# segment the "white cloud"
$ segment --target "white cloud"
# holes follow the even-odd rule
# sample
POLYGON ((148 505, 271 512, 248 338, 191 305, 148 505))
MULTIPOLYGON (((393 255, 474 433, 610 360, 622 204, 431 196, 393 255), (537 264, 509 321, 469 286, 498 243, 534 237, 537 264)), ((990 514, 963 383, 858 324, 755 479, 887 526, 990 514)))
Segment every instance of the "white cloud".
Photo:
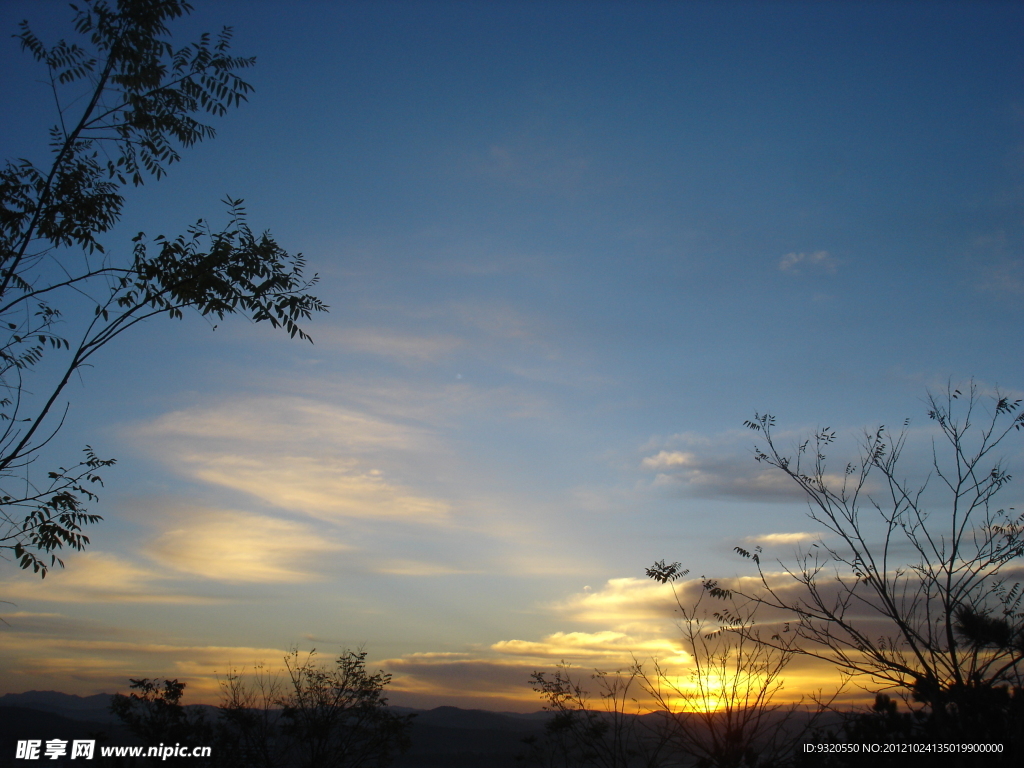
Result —
POLYGON ((748 537, 744 540, 749 543, 771 545, 795 544, 819 540, 822 534, 809 532, 796 532, 792 533, 774 533, 748 537))
POLYGON ((550 194, 571 195, 581 192, 593 184, 590 159, 577 153, 570 147, 551 144, 550 140, 532 131, 521 131, 506 142, 489 146, 486 152, 474 158, 477 173, 518 188, 536 190, 550 194))
POLYGON ((697 463, 697 458, 695 454, 690 452, 672 451, 667 451, 663 450, 654 456, 643 459, 642 464, 643 468, 659 470, 675 467, 692 466, 697 463))

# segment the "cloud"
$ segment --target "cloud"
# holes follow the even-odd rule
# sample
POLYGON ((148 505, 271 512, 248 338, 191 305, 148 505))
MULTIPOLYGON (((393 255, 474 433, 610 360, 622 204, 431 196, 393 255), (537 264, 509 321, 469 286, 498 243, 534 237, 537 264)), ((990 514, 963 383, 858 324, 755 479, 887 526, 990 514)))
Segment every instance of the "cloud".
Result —
POLYGON ((459 574, 479 573, 482 571, 459 569, 447 563, 435 563, 413 560, 395 559, 386 561, 376 569, 377 573, 392 575, 409 576, 437 576, 459 574))
POLYGON ((677 490, 689 496, 700 498, 717 498, 728 497, 764 501, 788 502, 805 500, 806 496, 796 483, 781 471, 756 463, 750 455, 742 455, 692 451, 662 450, 643 459, 640 464, 641 469, 655 472, 652 487, 677 490))
POLYGON ((199 406, 168 414, 130 430, 130 437, 186 476, 248 494, 279 508, 326 520, 347 518, 396 519, 431 525, 446 523, 452 510, 445 500, 428 497, 386 477, 382 463, 394 465, 425 455, 436 456, 444 452, 427 431, 311 399, 295 397, 242 397, 214 406, 199 406))
POLYGON ((506 655, 545 660, 562 660, 616 666, 627 666, 634 657, 654 657, 672 663, 686 663, 689 659, 676 640, 661 637, 644 639, 611 630, 606 630, 595 633, 577 632, 559 632, 546 636, 540 641, 507 640, 491 645, 492 650, 506 655))
POLYGON ((690 452, 672 451, 667 451, 663 450, 654 456, 643 459, 642 464, 642 468, 659 470, 677 467, 692 466, 697 463, 697 458, 695 454, 690 452))
POLYGON ((430 707, 453 704, 470 708, 512 709, 523 711, 536 711, 541 706, 537 694, 529 687, 529 680, 537 668, 536 663, 524 660, 481 658, 479 654, 448 654, 422 653, 382 660, 379 666, 394 675, 388 694, 391 703, 401 703, 407 706, 430 707))
POLYGON ((145 547, 145 553, 162 565, 184 573, 225 582, 274 583, 299 583, 320 579, 313 566, 318 556, 350 549, 344 544, 331 540, 320 527, 243 512, 218 510, 193 510, 177 517, 173 524, 145 547))
POLYGON ((788 544, 798 544, 804 542, 816 541, 821 538, 821 533, 803 532, 796 532, 792 533, 774 533, 748 537, 744 541, 755 544, 777 545, 788 544))
POLYGON ((138 425, 128 430, 131 437, 164 441, 177 439, 192 445, 202 440, 223 444, 244 443, 278 447, 280 453, 285 446, 295 447, 314 443, 332 450, 375 452, 421 448, 430 440, 423 430, 310 398, 287 396, 260 397, 259 396, 227 399, 215 406, 198 406, 168 413, 149 423, 138 425))
POLYGON ((800 274, 805 270, 835 275, 840 261, 826 251, 818 251, 811 253, 799 253, 791 252, 781 257, 777 267, 781 271, 796 275, 800 274))
MULTIPOLYGON (((663 681, 685 689, 692 685, 693 660, 677 624, 678 614, 672 586, 631 578, 615 578, 596 590, 588 589, 546 607, 562 622, 593 625, 596 629, 549 632, 538 640, 514 639, 498 641, 486 648, 457 653, 428 653, 410 654, 381 662, 384 668, 395 673, 396 700, 427 707, 444 699, 461 700, 470 706, 495 706, 487 703, 503 699, 515 708, 537 708, 540 699, 524 685, 535 671, 550 672, 563 663, 570 665, 569 673, 596 697, 598 684, 588 679, 594 668, 610 674, 642 662, 648 674, 656 674, 654 660, 667 677, 663 681)), ((832 686, 833 669, 797 658, 787 671, 787 690, 778 697, 780 701, 796 700, 809 691, 832 686)), ((674 589, 683 605, 693 605, 702 593, 701 579, 677 582, 674 589)), ((757 577, 722 581, 724 587, 755 589, 761 584, 757 577)), ((769 575, 771 582, 786 590, 784 575, 769 575)), ((646 696, 639 688, 636 693, 644 705, 646 696)), ((766 615, 767 623, 777 619, 766 615)))
POLYGON ((550 609, 572 621, 616 629, 625 632, 636 630, 647 631, 660 629, 672 620, 675 604, 671 589, 652 580, 627 577, 608 580, 603 588, 595 591, 589 590, 574 594, 563 601, 553 604, 550 609))
POLYGON ((585 190, 593 183, 590 159, 564 147, 556 147, 543 139, 528 132, 524 132, 509 141, 490 145, 485 152, 479 153, 474 159, 477 173, 520 189, 563 195, 572 195, 585 190))
MULTIPOLYGON (((639 461, 639 470, 654 474, 650 487, 695 498, 710 499, 728 498, 762 502, 805 502, 808 496, 784 471, 756 461, 749 447, 752 443, 751 432, 744 430, 731 430, 715 435, 680 433, 664 438, 653 438, 641 449, 648 454, 639 461)), ((798 432, 791 431, 773 435, 777 445, 784 446, 792 440, 807 438, 798 432)), ((845 479, 841 474, 826 474, 824 479, 835 487, 841 487, 845 479)))
POLYGON ((220 455, 209 453, 192 453, 179 458, 191 475, 207 482, 245 492, 282 509, 303 513, 313 517, 329 520, 348 517, 377 519, 384 518, 399 519, 420 524, 439 524, 448 520, 452 508, 446 502, 417 495, 402 487, 387 482, 380 470, 362 468, 359 459, 314 456, 220 455))
POLYGON ((317 340, 318 345, 340 348, 349 351, 376 355, 391 358, 407 364, 418 362, 435 362, 453 354, 465 345, 465 340, 449 335, 425 336, 399 333, 383 328, 345 328, 343 329, 323 329, 318 331, 317 340))
POLYGON ((1017 296, 1024 294, 1024 259, 1004 257, 982 267, 977 285, 979 290, 1000 294, 1006 294, 1017 296))
POLYGON ((31 574, 21 573, 0 583, 0 594, 15 599, 25 599, 54 602, 95 603, 123 603, 134 602, 157 603, 221 603, 221 598, 195 595, 183 590, 181 585, 168 580, 165 574, 109 553, 94 551, 73 554, 65 557, 67 569, 51 569, 44 582, 31 574))
POLYGON ((3 685, 11 692, 30 689, 57 689, 70 693, 88 694, 128 689, 129 678, 152 677, 177 678, 188 684, 185 702, 217 704, 219 699, 220 681, 230 669, 267 661, 278 667, 287 652, 281 649, 241 646, 193 645, 154 641, 138 630, 130 627, 102 630, 97 627, 85 635, 66 636, 61 621, 54 621, 50 627, 36 625, 35 631, 0 633, 0 663, 12 673, 3 685))

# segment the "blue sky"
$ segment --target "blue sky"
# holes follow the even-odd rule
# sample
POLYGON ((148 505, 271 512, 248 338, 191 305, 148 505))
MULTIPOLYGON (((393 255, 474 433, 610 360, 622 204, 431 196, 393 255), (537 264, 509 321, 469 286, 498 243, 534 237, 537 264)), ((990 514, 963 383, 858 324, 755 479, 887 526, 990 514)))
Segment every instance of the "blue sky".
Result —
MULTIPOLYGON (((70 418, 52 452, 58 463, 87 443, 120 461, 107 475, 92 546, 41 583, 0 563, 0 596, 11 601, 0 647, 9 690, 111 691, 137 676, 177 676, 210 698, 227 666, 276 661, 292 645, 330 652, 360 643, 395 676, 395 702, 531 709, 528 674, 565 658, 586 666, 620 664, 630 651, 670 658, 677 648, 667 594, 642 578, 644 567, 662 556, 709 575, 730 576, 742 569, 729 552, 760 535, 813 533, 800 497, 754 464, 745 418, 768 409, 794 437, 828 424, 854 440, 860 428, 912 418, 912 435, 928 443, 922 397, 952 379, 1020 391, 1024 259, 1024 56, 1018 41, 1024 10, 1014 3, 331 3, 204 3, 174 31, 177 42, 233 24, 236 52, 258 57, 251 102, 216 123, 218 138, 189 151, 167 179, 131 193, 122 225, 106 242, 125 251, 135 232, 177 234, 198 217, 220 220, 224 194, 245 198, 252 223, 306 256, 331 311, 309 323, 312 347, 243 320, 154 322, 107 350, 72 392, 70 418)), ((0 47, 5 156, 43 157, 52 108, 31 61, 10 39, 0 47)), ((64 4, 9 2, 0 7, 0 30, 26 17, 50 42, 71 32, 64 4)), ((776 539, 784 556, 800 538, 776 539)))

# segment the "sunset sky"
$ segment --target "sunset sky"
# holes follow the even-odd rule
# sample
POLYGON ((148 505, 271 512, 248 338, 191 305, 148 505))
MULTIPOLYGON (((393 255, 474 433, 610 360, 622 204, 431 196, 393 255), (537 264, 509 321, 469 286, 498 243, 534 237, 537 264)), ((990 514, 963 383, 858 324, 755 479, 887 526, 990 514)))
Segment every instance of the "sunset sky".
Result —
MULTIPOLYGON (((126 255, 134 233, 176 235, 201 216, 223 223, 223 196, 244 197, 252 225, 306 256, 330 312, 307 323, 313 346, 243 319, 151 322, 107 349, 69 390, 70 415, 38 470, 75 461, 84 444, 119 462, 106 472, 90 547, 42 580, 0 561, 0 693, 40 689, 85 694, 126 689, 128 677, 176 677, 189 683, 186 701, 216 701, 217 675, 261 660, 274 667, 291 646, 329 656, 357 646, 393 675, 392 702, 529 711, 540 707, 528 675, 564 659, 584 668, 620 668, 631 656, 682 661, 669 588, 644 578, 644 568, 662 557, 709 576, 751 575, 731 550, 758 542, 784 559, 819 535, 797 490, 755 463, 745 419, 770 410, 787 445, 822 425, 841 432, 836 464, 844 465, 862 428, 911 420, 908 473, 923 469, 930 433, 922 398, 968 377, 1014 394, 1024 388, 1024 45, 1024 6, 1018 3, 382 2, 196 2, 197 11, 174 28, 177 45, 232 24, 236 54, 258 56, 251 101, 214 123, 219 136, 186 153, 167 179, 130 192, 122 225, 103 242, 126 255)), ((10 36, 24 17, 49 44, 72 34, 66 3, 10 0, 0 5, 0 92, 3 156, 46 161, 47 128, 56 121, 43 73, 10 36)), ((813 673, 794 668, 793 694, 814 683, 813 673)), ((1006 450, 1020 475, 1020 439, 1006 450)))

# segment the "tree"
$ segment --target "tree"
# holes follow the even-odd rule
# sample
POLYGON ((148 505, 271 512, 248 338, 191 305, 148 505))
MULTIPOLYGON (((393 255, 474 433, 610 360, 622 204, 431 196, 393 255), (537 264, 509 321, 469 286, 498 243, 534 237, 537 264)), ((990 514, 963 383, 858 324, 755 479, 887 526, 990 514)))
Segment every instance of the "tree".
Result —
POLYGON ((786 765, 827 704, 820 702, 815 711, 805 711, 801 702, 785 705, 776 700, 793 653, 758 641, 763 626, 755 621, 757 604, 724 590, 716 581, 701 579, 696 600, 687 600, 675 584, 689 573, 678 564, 659 561, 646 571, 649 577, 671 587, 680 615, 681 646, 691 660, 687 674, 680 676, 653 660, 650 667, 636 661, 630 669, 610 674, 598 671, 591 678, 597 683, 599 699, 595 701, 564 664, 553 674, 533 673, 533 687, 544 697, 554 716, 546 728, 545 741, 531 744, 531 761, 546 766, 594 766, 598 768, 668 768, 691 765, 700 768, 763 768, 786 765), (729 604, 714 611, 708 609, 706 597, 724 598, 729 604))
MULTIPOLYGON (((930 475, 917 482, 906 479, 903 460, 908 424, 897 434, 882 426, 864 436, 858 461, 849 463, 838 479, 829 473, 825 452, 837 436, 829 429, 821 430, 788 456, 781 451, 774 436, 775 418, 759 414, 745 424, 762 435, 755 458, 787 475, 807 495, 811 519, 822 526, 827 536, 791 566, 780 562, 782 576, 765 571, 759 553, 736 548, 757 566, 761 590, 746 597, 791 617, 790 632, 759 640, 774 648, 822 659, 864 682, 869 689, 892 689, 925 706, 928 738, 943 741, 985 741, 996 723, 1019 718, 1024 652, 1024 614, 1021 610, 1021 586, 1013 567, 1024 554, 1024 517, 996 503, 1012 479, 1005 462, 997 454, 1024 425, 1021 403, 996 392, 984 397, 973 381, 964 393, 950 386, 944 396, 927 395, 927 415, 936 432, 932 442, 930 475)), ((879 711, 889 717, 890 702, 881 702, 879 711)))
POLYGON ((688 574, 678 564, 658 561, 646 573, 657 582, 671 584, 679 613, 684 646, 693 663, 685 684, 655 663, 653 675, 643 675, 644 687, 663 710, 671 714, 671 743, 681 752, 695 757, 699 766, 729 768, 782 765, 792 757, 796 748, 828 704, 819 700, 816 712, 805 712, 800 701, 787 706, 776 700, 784 684, 784 673, 793 656, 793 651, 762 641, 764 631, 773 630, 757 621, 757 601, 743 599, 713 580, 701 578, 699 597, 691 604, 684 603, 674 583, 688 574), (707 596, 724 600, 727 604, 710 612, 704 602, 707 596))
POLYGON ((384 692, 392 677, 383 671, 369 673, 365 662, 366 652, 344 651, 331 668, 317 663, 315 650, 302 659, 296 650, 285 658, 285 675, 271 674, 258 664, 249 676, 234 671, 222 681, 222 701, 215 721, 208 720, 201 707, 186 707, 181 704, 186 684, 176 680, 132 679, 130 695, 114 694, 110 710, 146 745, 212 746, 212 755, 198 763, 223 768, 386 768, 397 754, 408 747, 412 715, 398 715, 389 710, 384 692))
POLYGON ((287 756, 288 748, 278 736, 281 711, 279 705, 282 695, 282 682, 279 674, 269 672, 260 664, 256 664, 249 677, 238 671, 232 671, 221 681, 222 697, 218 727, 218 741, 222 748, 223 756, 220 762, 227 768, 277 768, 287 756))
MULTIPOLYGON (((142 679, 130 679, 130 688, 134 691, 128 695, 114 694, 111 698, 110 711, 121 720, 130 731, 141 740, 144 746, 181 743, 190 746, 208 746, 213 739, 213 730, 201 710, 188 710, 180 704, 186 684, 176 680, 142 679)), ((211 761, 205 760, 199 765, 209 765, 211 761)))
POLYGON ((534 672, 531 685, 546 701, 544 709, 554 714, 546 725, 543 738, 529 737, 524 740, 529 750, 524 757, 528 764, 539 765, 549 768, 573 768, 587 766, 598 768, 663 768, 669 765, 664 729, 655 727, 654 722, 645 722, 643 709, 633 695, 643 677, 642 667, 636 663, 628 670, 611 673, 596 671, 590 678, 597 684, 599 701, 595 709, 590 695, 580 680, 573 677, 569 666, 563 662, 554 673, 534 672))
POLYGON ((224 701, 221 707, 221 734, 225 763, 249 766, 312 768, 383 768, 391 763, 395 755, 408 747, 411 716, 398 715, 389 711, 384 691, 392 677, 381 670, 371 674, 366 667, 366 652, 345 651, 331 668, 316 663, 315 650, 302 659, 296 650, 284 659, 288 680, 284 682, 258 668, 251 682, 237 674, 229 675, 224 685, 224 701))
POLYGON ((0 422, 0 550, 12 551, 20 566, 45 576, 48 567, 63 563, 55 553, 65 546, 80 550, 90 541, 81 528, 102 518, 85 510, 101 480, 98 471, 113 464, 86 447, 83 461, 48 472, 46 485, 31 484, 27 470, 62 425, 68 408, 61 408, 66 386, 101 349, 138 323, 158 315, 180 319, 188 309, 212 319, 238 313, 308 340, 298 323, 327 307, 308 292, 317 280, 303 278, 304 258, 285 252, 268 233, 256 235, 248 225, 241 200, 227 199, 227 225, 217 230, 201 219, 178 237, 136 235, 129 251, 108 248, 100 240, 121 219, 125 187, 161 178, 180 157, 179 151, 215 135, 214 129, 196 118, 203 112, 218 116, 245 101, 252 88, 237 74, 255 61, 229 55, 231 28, 178 49, 171 47, 167 23, 193 10, 185 0, 83 0, 74 10, 74 28, 82 42, 45 45, 24 21, 16 38, 45 68, 58 119, 49 134, 50 160, 41 167, 26 159, 8 161, 0 173, 0 329, 0 422))

